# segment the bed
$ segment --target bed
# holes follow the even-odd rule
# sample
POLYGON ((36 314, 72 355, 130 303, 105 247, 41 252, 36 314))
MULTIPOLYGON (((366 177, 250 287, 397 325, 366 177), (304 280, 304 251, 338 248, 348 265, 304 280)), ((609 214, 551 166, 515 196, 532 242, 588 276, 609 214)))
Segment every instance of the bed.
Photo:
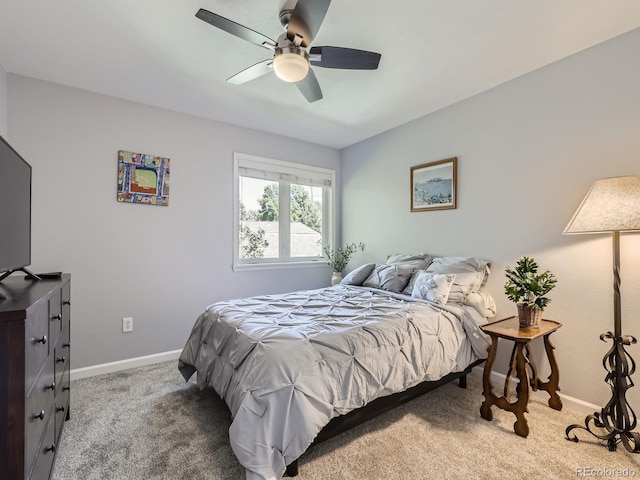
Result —
POLYGON ((234 453, 246 470, 246 480, 270 480, 297 473, 297 460, 312 444, 327 438, 362 420, 358 414, 372 408, 383 411, 396 402, 395 397, 413 395, 465 374, 486 357, 489 342, 479 328, 491 313, 487 295, 481 303, 476 296, 489 271, 486 262, 469 286, 467 271, 453 273, 426 271, 433 258, 417 263, 400 256, 404 262, 364 265, 344 278, 343 284, 320 289, 223 301, 210 306, 198 317, 180 357, 178 366, 186 381, 195 375, 201 389, 211 385, 229 407, 232 417, 229 438, 234 453), (448 301, 451 294, 458 301, 448 301))

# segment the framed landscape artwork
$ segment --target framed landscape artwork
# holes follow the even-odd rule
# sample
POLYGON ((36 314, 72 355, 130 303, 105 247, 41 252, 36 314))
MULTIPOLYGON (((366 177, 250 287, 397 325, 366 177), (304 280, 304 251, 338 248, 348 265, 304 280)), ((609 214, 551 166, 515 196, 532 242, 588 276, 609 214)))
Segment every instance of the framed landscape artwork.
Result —
POLYGON ((457 157, 453 157, 447 159, 419 165, 411 167, 411 176, 410 180, 411 196, 411 212, 415 212, 448 209, 455 209, 457 192, 456 182, 457 178, 457 157))

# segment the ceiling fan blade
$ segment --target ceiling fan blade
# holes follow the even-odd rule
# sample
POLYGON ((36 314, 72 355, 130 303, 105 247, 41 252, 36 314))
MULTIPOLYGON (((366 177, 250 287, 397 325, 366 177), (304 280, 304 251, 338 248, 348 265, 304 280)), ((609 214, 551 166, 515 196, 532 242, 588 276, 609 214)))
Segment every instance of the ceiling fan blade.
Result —
POLYGON ((309 52, 309 59, 311 64, 317 66, 327 68, 373 70, 377 69, 381 58, 381 54, 367 51, 340 47, 326 46, 312 47, 309 52))
POLYGON ((196 15, 196 17, 226 32, 243 39, 251 43, 273 50, 273 48, 277 46, 277 42, 262 34, 242 25, 204 9, 199 9, 196 15))
POLYGON ((287 30, 287 37, 296 45, 296 37, 301 37, 301 46, 308 47, 315 37, 323 21, 330 4, 331 0, 298 0, 298 1, 289 19, 287 30))
POLYGON ((272 66, 273 62, 273 59, 267 59, 251 66, 245 69, 231 77, 227 79, 228 83, 236 84, 236 85, 245 83, 252 80, 260 77, 269 73, 273 70, 272 66))
POLYGON ((312 103, 323 98, 322 92, 316 77, 312 70, 310 68, 307 75, 303 80, 295 83, 295 84, 299 90, 307 100, 310 103, 312 103))

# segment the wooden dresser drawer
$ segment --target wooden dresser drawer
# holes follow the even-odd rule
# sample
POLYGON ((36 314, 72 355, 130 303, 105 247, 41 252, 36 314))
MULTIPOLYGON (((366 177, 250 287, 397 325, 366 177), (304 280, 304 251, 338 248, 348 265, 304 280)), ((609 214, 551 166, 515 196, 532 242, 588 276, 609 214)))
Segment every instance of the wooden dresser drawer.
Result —
POLYGON ((71 309, 70 307, 71 303, 70 296, 70 282, 68 282, 61 288, 62 304, 62 332, 66 329, 69 330, 70 326, 70 313, 71 309))
POLYGON ((70 378, 69 369, 67 368, 63 373, 62 380, 58 388, 59 388, 55 398, 55 439, 56 443, 59 443, 61 431, 66 418, 67 418, 70 400, 70 378))
POLYGON ((33 383, 40 372, 49 354, 49 348, 51 344, 49 334, 49 324, 47 307, 46 303, 41 305, 26 319, 25 330, 25 390, 25 396, 32 387, 33 383))
POLYGON ((49 300, 49 331, 51 344, 52 348, 56 343, 62 330, 63 317, 62 312, 62 302, 61 291, 57 291, 49 300))
POLYGON ((41 443, 38 444, 38 455, 33 464, 28 477, 29 480, 41 480, 48 479, 51 472, 57 447, 55 440, 55 423, 53 418, 50 418, 46 425, 46 430, 41 443))
POLYGON ((48 424, 54 409, 54 401, 55 387, 53 365, 53 357, 50 356, 39 376, 37 377, 31 390, 25 401, 25 460, 27 465, 31 464, 38 450, 45 428, 48 424))
POLYGON ((59 338, 54 351, 55 365, 54 363, 55 379, 56 384, 60 385, 62 381, 62 375, 65 370, 68 370, 70 362, 69 360, 70 350, 70 328, 65 328, 59 338))

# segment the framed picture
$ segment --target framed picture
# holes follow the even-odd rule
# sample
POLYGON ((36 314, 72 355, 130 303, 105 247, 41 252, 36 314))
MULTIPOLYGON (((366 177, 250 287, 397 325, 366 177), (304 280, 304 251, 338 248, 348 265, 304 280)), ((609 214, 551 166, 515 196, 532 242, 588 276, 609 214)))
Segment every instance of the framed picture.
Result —
POLYGON ((448 209, 456 209, 456 204, 457 188, 456 184, 457 176, 457 157, 453 157, 447 159, 419 165, 411 167, 410 175, 411 201, 411 212, 415 212, 448 209))
POLYGON ((161 206, 169 206, 170 177, 170 159, 157 156, 120 150, 118 154, 118 168, 117 201, 161 206))

